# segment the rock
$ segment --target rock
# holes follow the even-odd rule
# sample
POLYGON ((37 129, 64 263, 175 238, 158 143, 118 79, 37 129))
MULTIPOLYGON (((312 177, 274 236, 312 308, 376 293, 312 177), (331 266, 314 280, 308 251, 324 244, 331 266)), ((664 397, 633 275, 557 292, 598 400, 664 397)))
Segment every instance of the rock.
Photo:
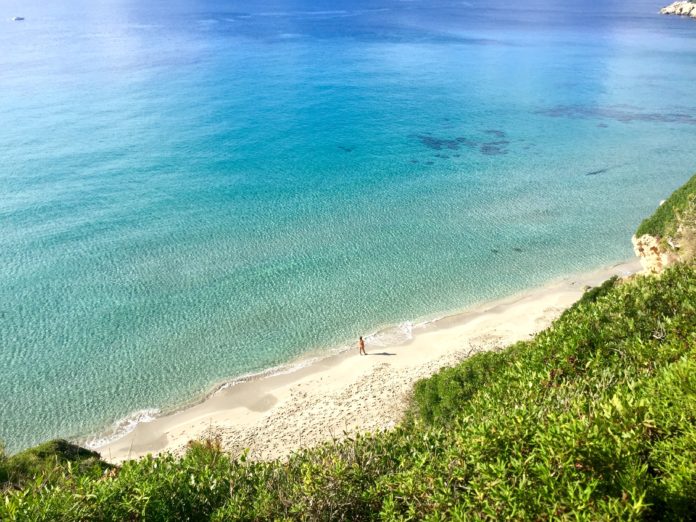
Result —
POLYGON ((696 3, 686 0, 681 0, 673 3, 661 9, 660 12, 662 14, 672 15, 671 14, 683 16, 689 16, 696 19, 696 3))
POLYGON ((639 259, 645 273, 659 274, 668 266, 672 264, 678 260, 678 256, 673 252, 666 251, 661 247, 659 238, 646 234, 639 237, 633 236, 632 241, 635 254, 639 259))

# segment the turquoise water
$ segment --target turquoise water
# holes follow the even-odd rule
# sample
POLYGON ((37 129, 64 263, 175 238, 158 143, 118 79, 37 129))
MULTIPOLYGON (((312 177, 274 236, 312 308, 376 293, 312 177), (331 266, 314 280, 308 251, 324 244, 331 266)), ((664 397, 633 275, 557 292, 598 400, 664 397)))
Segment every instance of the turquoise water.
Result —
POLYGON ((69 2, 60 7, 12 0, 0 12, 0 340, 0 436, 13 451, 51 437, 80 437, 110 430, 116 422, 144 411, 167 411, 200 397, 218 383, 351 343, 358 335, 433 316, 632 256, 630 235, 642 218, 696 169, 696 22, 656 15, 661 4, 647 1, 561 4, 554 2, 355 1, 191 2, 69 2))

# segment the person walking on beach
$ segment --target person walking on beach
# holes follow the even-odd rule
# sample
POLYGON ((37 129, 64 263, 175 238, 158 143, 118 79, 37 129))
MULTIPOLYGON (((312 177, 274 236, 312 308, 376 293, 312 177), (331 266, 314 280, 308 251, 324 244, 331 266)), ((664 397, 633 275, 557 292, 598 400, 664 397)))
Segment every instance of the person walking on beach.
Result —
POLYGON ((361 337, 360 335, 358 344, 359 346, 359 354, 362 355, 367 355, 367 354, 365 350, 365 344, 364 340, 362 336, 361 337))

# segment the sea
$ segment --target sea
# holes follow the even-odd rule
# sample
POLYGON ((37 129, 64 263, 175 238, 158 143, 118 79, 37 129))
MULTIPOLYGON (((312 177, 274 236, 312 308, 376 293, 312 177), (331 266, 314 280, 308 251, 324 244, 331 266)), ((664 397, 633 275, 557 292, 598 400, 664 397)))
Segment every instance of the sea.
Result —
POLYGON ((658 15, 661 1, 433 0, 124 0, 44 2, 36 0, 5 0, 0 7, 0 436, 10 453, 58 436, 95 445, 140 423, 200 400, 220 386, 354 346, 360 334, 374 344, 398 342, 411 335, 411 326, 572 274, 632 258, 631 235, 642 219, 696 170, 696 20, 658 15))

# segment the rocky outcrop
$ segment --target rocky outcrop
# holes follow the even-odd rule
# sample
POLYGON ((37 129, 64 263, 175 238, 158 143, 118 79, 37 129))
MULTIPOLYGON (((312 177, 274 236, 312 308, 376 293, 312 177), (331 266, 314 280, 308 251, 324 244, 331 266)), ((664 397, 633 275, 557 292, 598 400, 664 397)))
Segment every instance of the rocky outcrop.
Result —
POLYGON ((662 14, 671 14, 685 16, 689 16, 696 19, 696 3, 689 1, 685 0, 681 0, 673 3, 670 5, 661 9, 660 12, 662 14))
POLYGON ((668 266, 672 264, 678 260, 678 256, 671 251, 663 249, 660 243, 660 239, 651 235, 645 234, 639 237, 633 236, 632 241, 635 254, 639 259, 645 273, 659 274, 668 266))
POLYGON ((683 185, 673 192, 667 200, 663 200, 653 214, 641 223, 632 239, 635 254, 638 256, 645 273, 660 273, 668 266, 677 262, 696 263, 696 174, 683 185))

